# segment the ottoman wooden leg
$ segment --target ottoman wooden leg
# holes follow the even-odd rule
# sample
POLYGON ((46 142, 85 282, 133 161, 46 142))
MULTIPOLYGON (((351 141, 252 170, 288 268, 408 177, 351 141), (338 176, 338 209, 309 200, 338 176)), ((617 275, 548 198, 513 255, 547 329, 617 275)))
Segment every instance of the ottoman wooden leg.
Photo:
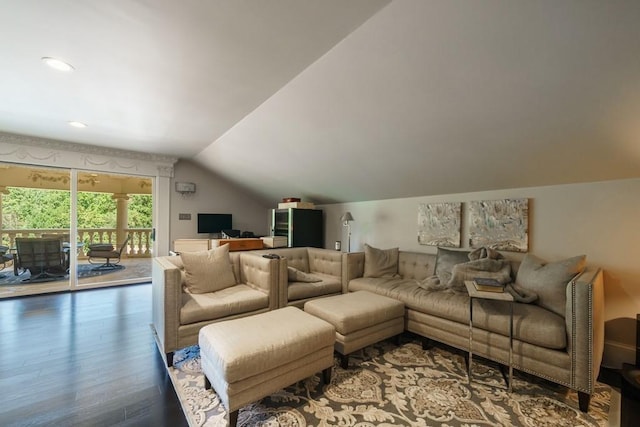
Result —
POLYGON ((349 360, 349 355, 341 355, 341 368, 346 370, 347 368, 348 370, 349 360))
POLYGON ((239 410, 237 410, 230 413, 229 414, 229 427, 236 427, 238 418, 238 414, 239 410))
POLYGON ((331 381, 332 369, 332 367, 329 367, 324 370, 323 371, 323 380, 326 385, 329 385, 331 381))
POLYGON ((205 390, 208 390, 212 388, 211 383, 205 374, 204 379, 204 386, 205 390))

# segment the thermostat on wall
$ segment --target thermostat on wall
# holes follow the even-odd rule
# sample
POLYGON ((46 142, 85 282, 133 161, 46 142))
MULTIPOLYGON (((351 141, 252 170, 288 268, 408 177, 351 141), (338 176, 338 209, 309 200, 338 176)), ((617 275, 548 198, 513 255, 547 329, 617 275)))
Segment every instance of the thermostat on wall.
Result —
POLYGON ((195 183, 187 182, 176 182, 175 185, 175 191, 183 194, 186 193, 195 193, 196 189, 196 187, 195 183))

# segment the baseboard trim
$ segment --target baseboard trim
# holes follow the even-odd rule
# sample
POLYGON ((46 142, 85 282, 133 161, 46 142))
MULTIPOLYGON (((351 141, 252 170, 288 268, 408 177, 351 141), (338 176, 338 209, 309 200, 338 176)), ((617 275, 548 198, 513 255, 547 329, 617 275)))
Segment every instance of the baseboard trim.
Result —
POLYGON ((609 340, 605 340, 604 345, 604 351, 603 360, 601 364, 604 367, 615 369, 621 369, 623 364, 626 363, 634 364, 636 356, 635 352, 636 350, 634 346, 619 342, 609 340))

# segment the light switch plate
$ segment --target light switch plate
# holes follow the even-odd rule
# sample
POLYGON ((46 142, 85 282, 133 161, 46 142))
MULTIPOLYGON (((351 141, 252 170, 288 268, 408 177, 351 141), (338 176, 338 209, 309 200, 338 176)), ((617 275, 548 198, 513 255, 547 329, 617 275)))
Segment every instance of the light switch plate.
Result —
POLYGON ((179 213, 179 220, 191 220, 191 214, 189 213, 179 213))

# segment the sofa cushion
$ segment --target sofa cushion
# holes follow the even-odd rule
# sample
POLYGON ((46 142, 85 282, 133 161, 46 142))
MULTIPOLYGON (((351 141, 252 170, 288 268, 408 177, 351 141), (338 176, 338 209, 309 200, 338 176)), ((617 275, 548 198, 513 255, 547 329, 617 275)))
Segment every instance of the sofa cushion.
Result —
MULTIPOLYGON (((567 345, 567 332, 564 318, 534 304, 514 303, 513 334, 515 339, 535 345, 557 350, 565 349, 567 345)), ((509 303, 487 300, 477 300, 474 304, 473 321, 474 326, 506 336, 509 334, 509 303)))
POLYGON ((213 292, 235 285, 236 281, 231 264, 229 253, 229 245, 225 245, 207 251, 193 252, 183 252, 181 256, 185 271, 185 283, 187 292, 194 294, 213 292))
POLYGON ((451 279, 453 267, 457 264, 469 262, 469 251, 452 250, 438 247, 437 252, 435 268, 435 274, 438 278, 441 284, 448 284, 451 279))
POLYGON ((322 279, 317 276, 313 274, 307 273, 290 266, 287 267, 288 275, 288 282, 305 282, 307 283, 320 282, 322 279))
POLYGON ((314 273, 314 275, 321 280, 317 282, 303 282, 299 281, 295 282, 290 281, 287 290, 287 295, 288 301, 294 301, 341 292, 342 288, 341 278, 335 276, 319 273, 314 273))
POLYGON ((256 290, 245 284, 241 284, 226 288, 216 292, 197 294, 182 293, 183 304, 180 310, 180 323, 184 325, 204 321, 209 321, 256 310, 269 308, 269 299, 266 293, 256 290))
MULTIPOLYGON (((349 281, 349 292, 364 290, 396 299, 404 303, 407 309, 434 316, 464 325, 469 325, 469 298, 467 294, 455 293, 447 291, 427 291, 420 287, 418 281, 412 280, 385 278, 360 278, 349 281)), ((553 349, 566 349, 566 326, 563 318, 533 304, 526 304, 514 303, 514 338, 531 344, 553 349)), ((477 300, 474 304, 474 328, 479 328, 498 333, 508 336, 509 318, 509 303, 492 301, 477 300)))
POLYGON ((365 244, 364 247, 365 258, 364 267, 364 277, 392 277, 398 274, 398 261, 399 247, 382 250, 365 244))
POLYGON ((555 262, 548 263, 533 255, 527 254, 520 265, 516 277, 516 284, 525 290, 536 293, 538 297, 536 304, 553 312, 563 317, 565 316, 566 296, 566 288, 569 281, 584 269, 586 257, 585 255, 581 255, 555 262))

